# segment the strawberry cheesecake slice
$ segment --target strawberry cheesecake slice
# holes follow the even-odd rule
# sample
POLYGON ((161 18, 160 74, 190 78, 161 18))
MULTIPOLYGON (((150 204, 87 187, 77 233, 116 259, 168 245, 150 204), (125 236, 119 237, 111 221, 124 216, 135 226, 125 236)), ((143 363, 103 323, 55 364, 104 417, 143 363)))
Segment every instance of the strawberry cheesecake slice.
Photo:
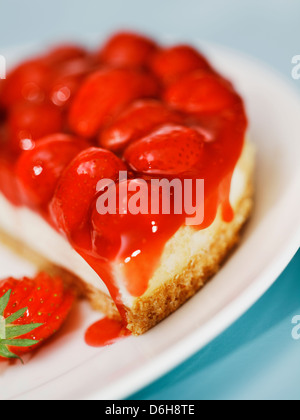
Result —
POLYGON ((0 85, 1 128, 0 147, 0 222, 1 238, 16 250, 35 260, 39 266, 49 265, 63 271, 65 280, 89 300, 93 306, 113 318, 120 318, 133 334, 142 334, 174 311, 199 290, 216 272, 239 238, 241 229, 250 215, 253 203, 253 178, 255 154, 252 145, 246 140, 247 120, 243 101, 232 84, 218 73, 201 53, 187 45, 164 47, 139 34, 120 33, 110 38, 98 51, 88 51, 81 46, 65 45, 22 63, 0 85))

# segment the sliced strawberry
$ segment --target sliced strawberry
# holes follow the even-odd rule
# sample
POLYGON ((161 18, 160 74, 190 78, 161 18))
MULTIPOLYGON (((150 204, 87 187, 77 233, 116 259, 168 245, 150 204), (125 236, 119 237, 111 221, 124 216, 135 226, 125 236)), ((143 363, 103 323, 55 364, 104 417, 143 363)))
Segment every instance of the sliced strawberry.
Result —
POLYGON ((43 58, 44 62, 54 67, 55 66, 62 64, 66 62, 87 57, 88 53, 86 49, 82 46, 74 44, 67 44, 63 45, 54 46, 43 58))
POLYGON ((79 230, 85 223, 93 200, 97 193, 97 183, 103 179, 108 179, 114 181, 118 180, 120 171, 126 171, 126 166, 119 158, 109 151, 98 148, 89 148, 78 155, 68 167, 60 181, 50 206, 51 214, 57 225, 63 232, 69 234, 76 230, 79 230))
POLYGON ((44 62, 42 58, 38 58, 23 62, 8 74, 7 78, 4 82, 1 95, 1 102, 6 107, 10 107, 19 102, 27 101, 40 103, 45 99, 47 90, 52 77, 52 69, 44 62))
POLYGON ((167 89, 164 95, 166 102, 175 109, 183 112, 196 114, 203 113, 217 113, 225 110, 233 106, 237 103, 240 103, 240 99, 233 89, 230 83, 216 75, 204 73, 200 71, 196 71, 185 76, 176 82, 167 89))
POLYGON ((158 93, 158 86, 155 79, 150 74, 132 70, 115 69, 111 70, 103 70, 95 72, 86 79, 75 97, 70 110, 69 119, 70 125, 74 132, 85 137, 92 137, 119 112, 130 102, 140 97, 155 97, 158 93))
POLYGON ((63 62, 60 66, 56 68, 55 75, 52 83, 49 87, 49 98, 55 105, 60 107, 64 107, 68 106, 81 85, 82 82, 87 75, 92 72, 94 67, 94 63, 92 59, 88 56, 89 57, 78 58, 70 60, 63 62))
POLYGON ((158 78, 166 85, 168 85, 174 82, 184 75, 195 70, 202 70, 211 71, 211 67, 205 57, 192 47, 184 45, 180 45, 169 48, 166 48, 157 52, 154 56, 151 63, 151 68, 158 78))
POLYGON ((130 145, 126 150, 124 156, 126 160, 134 171, 147 174, 152 174, 171 175, 185 173, 192 170, 201 163, 204 144, 204 138, 201 134, 190 128, 176 125, 166 125, 130 145))
POLYGON ((84 77, 76 75, 68 76, 60 78, 54 82, 52 87, 50 90, 50 100, 57 106, 61 107, 65 107, 70 104, 72 99, 77 92, 80 86, 80 83, 84 77))
POLYGON ((130 68, 146 66, 154 52, 157 50, 157 46, 154 41, 144 36, 128 32, 122 32, 116 34, 110 38, 98 54, 100 60, 106 64, 117 67, 130 68))
POLYGON ((10 148, 17 153, 34 148, 35 142, 39 139, 50 134, 60 132, 63 130, 63 116, 61 112, 58 108, 51 104, 44 103, 40 104, 30 103, 23 102, 12 109, 9 115, 8 122, 8 127, 10 138, 10 148))
POLYGON ((48 204, 52 198, 58 181, 62 173, 66 167, 77 154, 89 146, 85 141, 73 136, 62 134, 56 134, 39 140, 35 148, 22 154, 16 164, 16 174, 18 179, 22 197, 24 203, 31 207, 42 210, 46 209, 48 204))
POLYGON ((109 149, 115 152, 120 152, 133 141, 146 135, 156 128, 163 124, 170 123, 183 123, 183 117, 168 108, 161 102, 149 99, 137 101, 128 106, 116 119, 114 122, 100 133, 99 142, 102 147, 109 149))
POLYGON ((0 124, 0 190, 8 200, 17 206, 21 204, 20 197, 18 190, 14 169, 16 158, 15 154, 8 150, 9 138, 8 139, 7 124, 0 124))
POLYGON ((61 68, 78 60, 86 61, 90 61, 87 51, 82 47, 75 45, 63 45, 52 49, 48 54, 31 59, 23 62, 10 72, 1 89, 1 97, 0 101, 4 106, 9 108, 19 102, 27 101, 31 102, 40 103, 44 101, 48 96, 49 89, 57 73, 61 68))
POLYGON ((4 317, 0 321, 5 320, 5 326, 1 329, 0 344, 0 358, 16 358, 35 349, 56 332, 62 325, 70 311, 74 300, 74 294, 69 290, 64 290, 62 279, 58 277, 52 278, 45 273, 41 273, 33 279, 25 278, 18 280, 11 278, 0 281, 0 316, 4 317))
POLYGON ((18 184, 15 173, 15 163, 16 159, 15 155, 11 153, 6 150, 1 150, 0 155, 0 190, 5 197, 12 203, 16 206, 19 206, 21 203, 20 193, 18 184))

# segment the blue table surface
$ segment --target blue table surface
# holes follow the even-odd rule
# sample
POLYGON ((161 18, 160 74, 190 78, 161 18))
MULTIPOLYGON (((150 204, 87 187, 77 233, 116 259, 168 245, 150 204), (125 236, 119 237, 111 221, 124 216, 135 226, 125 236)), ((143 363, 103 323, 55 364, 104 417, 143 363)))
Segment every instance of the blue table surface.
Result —
MULTIPOLYGON (((16 44, 67 39, 79 39, 87 34, 98 34, 99 38, 117 28, 132 28, 156 35, 171 34, 182 40, 197 38, 229 46, 257 57, 276 69, 300 91, 300 81, 291 79, 292 57, 300 54, 300 24, 300 0, 148 0, 87 0, 54 0, 47 2, 36 0, 1 0, 0 23, 0 50, 16 44)), ((271 289, 241 318, 225 332, 202 350, 167 375, 130 398, 134 399, 300 399, 300 340, 292 339, 292 318, 300 314, 300 251, 293 260, 271 289)))
POLYGON ((299 336, 299 340, 294 340, 292 332, 297 325, 292 324, 293 318, 298 316, 300 321, 300 250, 291 263, 268 292, 241 318, 220 336, 184 363, 159 380, 134 395, 129 399, 140 400, 146 400, 150 399, 159 400, 256 400, 265 399, 270 400, 277 399, 300 400, 300 328, 295 330, 295 336, 299 336))

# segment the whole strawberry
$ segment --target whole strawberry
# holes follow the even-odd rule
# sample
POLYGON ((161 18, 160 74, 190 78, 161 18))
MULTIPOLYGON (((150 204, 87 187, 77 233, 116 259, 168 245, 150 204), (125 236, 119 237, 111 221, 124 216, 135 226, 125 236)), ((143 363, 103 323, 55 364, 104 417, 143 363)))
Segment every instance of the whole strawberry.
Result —
POLYGON ((20 356, 33 350, 40 345, 60 328, 70 311, 74 300, 74 294, 69 290, 65 290, 61 277, 56 277, 52 278, 44 272, 38 275, 33 279, 25 278, 18 280, 11 278, 0 281, 0 358, 15 359, 20 359, 20 356))
POLYGON ((199 166, 203 157, 204 145, 204 139, 203 135, 190 128, 184 126, 172 124, 168 124, 162 126, 144 137, 134 142, 125 150, 124 157, 130 166, 132 170, 149 175, 170 175, 170 176, 188 173, 199 166))

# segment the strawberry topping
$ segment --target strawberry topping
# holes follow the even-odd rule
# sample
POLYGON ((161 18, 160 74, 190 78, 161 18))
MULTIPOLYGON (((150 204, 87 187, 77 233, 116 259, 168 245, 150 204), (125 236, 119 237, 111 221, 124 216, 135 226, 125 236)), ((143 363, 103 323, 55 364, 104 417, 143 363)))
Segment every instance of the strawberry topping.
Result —
POLYGON ((69 120, 71 128, 79 135, 87 137, 94 137, 104 125, 109 123, 111 119, 127 105, 132 101, 138 98, 155 97, 158 93, 158 86, 155 79, 152 75, 134 70, 116 69, 98 71, 89 76, 82 85, 74 100, 70 110, 69 120))
POLYGON ((91 204, 97 193, 97 183, 103 179, 117 181, 119 176, 119 171, 126 171, 126 166, 119 158, 109 151, 97 148, 89 148, 79 154, 69 165, 59 183, 51 204, 51 211, 53 216, 59 229, 68 234, 81 229, 87 220, 88 214, 91 204))
POLYGON ((15 106, 19 102, 28 101, 41 103, 45 98, 48 86, 52 73, 50 68, 40 59, 34 59, 25 62, 16 67, 7 77, 2 89, 0 102, 7 107, 15 106))
MULTIPOLYGON (((105 283, 124 319, 126 315, 112 263, 116 262, 124 278, 124 285, 133 296, 139 296, 147 290, 149 280, 157 267, 167 242, 186 222, 185 213, 151 214, 123 212, 119 214, 124 190, 129 189, 129 200, 134 199, 131 180, 139 186, 155 181, 174 180, 195 182, 203 179, 205 184, 204 220, 194 224, 199 229, 207 228, 215 220, 219 207, 224 221, 232 221, 233 213, 230 203, 231 178, 242 151, 247 123, 243 102, 231 83, 217 73, 205 57, 194 48, 186 45, 163 47, 143 35, 121 32, 110 38, 102 47, 92 51, 78 45, 62 45, 17 66, 0 85, 0 191, 13 205, 25 205, 40 213, 53 226, 67 237, 73 247, 99 275, 105 283), (102 214, 96 204, 105 197, 116 202, 115 212, 102 214)), ((148 190, 139 196, 142 201, 150 198, 148 190)))
POLYGON ((10 138, 10 148, 17 153, 21 152, 24 150, 30 150, 34 148, 36 142, 43 137, 63 130, 63 116, 61 112, 58 108, 51 104, 42 103, 42 104, 29 103, 23 102, 12 109, 9 115, 8 122, 8 127, 10 138))
POLYGON ((32 150, 24 152, 20 157, 17 162, 15 171, 19 181, 19 185, 23 202, 29 206, 41 210, 46 210, 48 205, 52 198, 58 182, 65 168, 79 152, 88 147, 88 142, 70 135, 60 134, 56 134, 39 140, 35 148, 32 150))
POLYGON ((114 122, 100 133, 99 142, 102 147, 109 149, 115 152, 121 152, 132 142, 146 135, 161 125, 168 123, 183 123, 183 117, 170 109, 161 102, 156 100, 147 100, 141 100, 134 102, 125 109, 114 121, 114 122))
POLYGON ((192 47, 185 45, 179 45, 169 48, 163 49, 157 52, 153 58, 151 66, 152 70, 165 85, 169 85, 173 83, 183 76, 195 70, 201 70, 212 71, 211 67, 205 57, 192 47))
POLYGON ((219 113, 240 103, 240 99, 228 82, 218 76, 200 71, 190 73, 173 84, 164 92, 164 97, 169 106, 179 111, 193 114, 208 113, 219 113))
POLYGON ((111 37, 100 51, 99 54, 100 61, 115 67, 132 68, 145 67, 149 62, 153 54, 156 50, 157 46, 155 42, 147 37, 128 32, 121 32, 111 37))

